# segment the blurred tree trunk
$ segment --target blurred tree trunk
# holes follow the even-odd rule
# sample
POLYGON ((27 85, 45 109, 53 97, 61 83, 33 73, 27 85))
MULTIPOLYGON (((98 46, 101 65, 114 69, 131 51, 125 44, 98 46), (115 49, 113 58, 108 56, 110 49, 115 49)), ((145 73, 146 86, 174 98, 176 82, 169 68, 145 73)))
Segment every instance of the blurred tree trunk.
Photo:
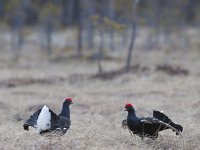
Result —
POLYGON ((97 61, 98 67, 98 74, 102 74, 103 72, 102 64, 101 64, 103 56, 103 49, 104 45, 104 41, 103 37, 104 39, 103 35, 103 31, 101 29, 100 31, 100 43, 98 53, 98 57, 97 61))
MULTIPOLYGON (((109 1, 108 6, 108 13, 109 19, 114 20, 115 16, 114 9, 114 0, 109 0, 108 3, 109 1)), ((110 49, 114 51, 115 50, 114 35, 114 30, 110 30, 109 37, 110 38, 109 45, 110 49)))
POLYGON ((14 60, 18 60, 20 56, 22 46, 24 42, 23 31, 24 20, 24 16, 22 10, 20 9, 18 10, 17 11, 12 18, 11 29, 11 47, 13 51, 14 49, 14 60))
POLYGON ((80 4, 82 4, 81 0, 76 1, 78 2, 78 34, 77 39, 78 37, 77 42, 77 57, 82 57, 82 45, 83 41, 82 36, 83 31, 82 16, 82 5, 80 4))
POLYGON ((155 13, 153 15, 153 23, 152 23, 153 25, 152 32, 149 33, 151 34, 149 34, 145 43, 146 43, 145 48, 146 50, 150 50, 157 47, 158 46, 160 42, 161 28, 161 17, 163 16, 163 12, 165 4, 165 0, 157 0, 157 1, 153 3, 149 1, 150 2, 148 2, 150 6, 154 9, 155 9, 155 13))
POLYGON ((20 58, 22 45, 23 45, 24 39, 22 31, 22 26, 18 27, 14 28, 16 29, 11 29, 11 47, 14 52, 14 60, 18 60, 20 58))
POLYGON ((92 50, 94 47, 94 31, 95 33, 94 28, 92 24, 93 23, 89 23, 88 25, 87 36, 87 44, 88 48, 92 50))
POLYGON ((46 16, 45 20, 46 20, 43 25, 44 39, 44 43, 43 43, 49 57, 50 55, 51 57, 52 51, 52 38, 53 30, 54 26, 52 21, 51 18, 52 20, 52 15, 48 14, 50 15, 46 16))
POLYGON ((184 6, 182 10, 184 14, 185 18, 185 20, 183 21, 188 22, 192 22, 193 23, 195 19, 196 16, 195 11, 197 8, 198 4, 198 0, 192 0, 194 1, 189 0, 189 2, 188 0, 185 6, 184 6))
POLYGON ((4 13, 4 8, 5 10, 4 6, 5 8, 4 4, 4 0, 0 0, 0 17, 3 17, 4 13))
POLYGON ((68 26, 72 25, 73 21, 74 14, 75 4, 75 0, 63 0, 62 3, 62 11, 61 20, 63 25, 67 25, 68 26))
POLYGON ((83 33, 82 24, 80 23, 78 23, 78 34, 77 47, 77 57, 82 57, 82 31, 83 33))
POLYGON ((128 72, 130 71, 131 60, 132 56, 132 52, 134 47, 136 34, 136 8, 138 0, 132 0, 132 32, 131 39, 128 51, 127 59, 126 60, 125 71, 128 72))
POLYGON ((91 19, 92 15, 95 15, 96 13, 95 6, 96 8, 96 0, 92 0, 91 2, 91 0, 87 0, 86 5, 85 7, 89 7, 85 10, 87 15, 87 19, 86 21, 90 22, 86 24, 86 28, 87 30, 86 35, 86 39, 87 45, 89 49, 93 49, 94 47, 94 31, 95 33, 93 23, 92 24, 91 19))
POLYGON ((168 14, 172 17, 167 17, 165 20, 167 21, 164 26, 163 33, 163 38, 164 36, 162 44, 165 48, 167 46, 169 49, 169 46, 172 46, 172 44, 173 46, 171 37, 173 29, 176 25, 177 24, 173 24, 175 18, 174 14, 174 10, 173 8, 175 4, 176 1, 167 1, 166 4, 166 8, 169 13, 168 14))
POLYGON ((45 35, 46 35, 46 45, 47 43, 46 47, 49 57, 52 53, 52 34, 53 28, 51 24, 47 24, 45 35))

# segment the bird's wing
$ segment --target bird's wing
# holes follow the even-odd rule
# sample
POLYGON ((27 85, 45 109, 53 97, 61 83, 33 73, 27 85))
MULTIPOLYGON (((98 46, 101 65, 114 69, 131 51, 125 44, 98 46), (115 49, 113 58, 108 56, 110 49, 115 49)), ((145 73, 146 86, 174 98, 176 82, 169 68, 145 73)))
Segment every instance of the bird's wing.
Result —
POLYGON ((55 130, 53 129, 58 128, 59 124, 59 118, 56 113, 54 113, 50 108, 49 111, 51 114, 51 129, 49 130, 55 130))
MULTIPOLYGON (((145 117, 147 118, 143 118, 141 119, 141 123, 150 124, 154 124, 155 123, 161 125, 159 126, 164 126, 166 130, 167 129, 170 129, 175 132, 176 132, 177 136, 178 135, 180 134, 181 136, 181 134, 180 131, 175 128, 169 124, 157 119, 158 118, 149 117, 145 117)), ((158 127, 158 131, 161 131, 159 129, 158 127)))
MULTIPOLYGON (((26 129, 27 131, 29 130, 29 126, 36 128, 37 128, 37 121, 39 116, 42 109, 40 109, 37 111, 32 115, 30 117, 24 124, 23 126, 25 131, 26 129)), ((58 126, 59 118, 53 111, 49 109, 49 110, 51 117, 51 128, 56 128, 58 126)))
POLYGON ((25 131, 26 129, 28 131, 29 130, 29 126, 36 128, 37 126, 37 120, 40 113, 42 109, 37 110, 33 115, 30 116, 30 117, 24 124, 23 126, 25 131))
POLYGON ((60 128, 66 130, 70 128, 71 123, 70 119, 66 117, 60 116, 60 128))

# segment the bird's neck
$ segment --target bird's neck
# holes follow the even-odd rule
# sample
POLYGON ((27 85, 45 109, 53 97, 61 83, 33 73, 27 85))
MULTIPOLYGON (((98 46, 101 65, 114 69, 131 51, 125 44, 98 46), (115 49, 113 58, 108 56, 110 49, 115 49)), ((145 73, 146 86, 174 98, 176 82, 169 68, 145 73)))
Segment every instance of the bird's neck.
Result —
POLYGON ((128 117, 127 115, 128 119, 134 118, 137 118, 136 114, 134 110, 130 110, 132 111, 128 111, 128 117))
POLYGON ((61 114, 60 112, 60 116, 62 116, 66 117, 70 119, 70 112, 69 105, 67 104, 63 104, 61 114))

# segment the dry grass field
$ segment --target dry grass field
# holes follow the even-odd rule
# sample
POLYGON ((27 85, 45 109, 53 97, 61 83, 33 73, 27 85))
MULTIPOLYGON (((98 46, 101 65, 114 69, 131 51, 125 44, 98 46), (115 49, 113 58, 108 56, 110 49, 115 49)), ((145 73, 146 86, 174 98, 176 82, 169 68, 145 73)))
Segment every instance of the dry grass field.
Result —
MULTIPOLYGON (((90 77, 97 72, 96 63, 87 61, 69 60, 62 62, 56 62, 39 61, 35 59, 30 60, 22 58, 17 64, 14 64, 1 55, 0 59, 0 150, 52 150, 128 150, 159 149, 164 150, 172 149, 197 150, 200 146, 200 129, 199 125, 200 121, 200 61, 198 51, 184 52, 180 51, 164 53, 156 50, 145 53, 143 52, 134 52, 134 61, 150 68, 149 73, 131 73, 122 75, 109 80, 94 79, 90 77), (157 140, 146 139, 142 141, 137 137, 131 137, 128 131, 121 128, 121 121, 126 118, 127 114, 124 110, 124 106, 126 102, 133 103, 139 116, 144 116, 151 115, 153 109, 159 110, 163 110, 173 121, 182 125, 184 130, 181 137, 175 135, 175 133, 167 130, 162 132, 157 140), (54 137, 56 138, 43 137, 37 134, 36 130, 32 129, 28 132, 23 129, 24 120, 30 116, 33 112, 45 104, 57 113, 60 111, 63 100, 67 97, 73 97, 74 103, 71 107, 71 117, 72 123, 71 127, 63 137, 54 137), (155 71, 156 65, 165 63, 180 66, 189 70, 189 75, 170 76, 165 73, 155 71)), ((105 70, 113 70, 122 66, 124 62, 119 60, 103 62, 105 70)))

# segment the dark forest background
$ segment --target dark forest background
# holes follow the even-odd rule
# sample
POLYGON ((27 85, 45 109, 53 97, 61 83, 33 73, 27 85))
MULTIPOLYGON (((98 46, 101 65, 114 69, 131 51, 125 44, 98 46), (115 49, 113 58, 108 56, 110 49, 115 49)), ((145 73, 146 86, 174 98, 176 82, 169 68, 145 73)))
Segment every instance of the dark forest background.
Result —
POLYGON ((130 67, 132 55, 132 52, 135 46, 135 39, 144 33, 145 33, 141 46, 143 50, 149 50, 167 48, 174 48, 189 49, 193 44, 188 35, 187 32, 190 28, 199 29, 200 23, 200 0, 0 0, 0 23, 1 45, 5 45, 2 39, 6 37, 5 33, 9 33, 9 44, 14 56, 13 60, 18 60, 23 53, 21 50, 25 44, 32 42, 39 47, 42 52, 47 54, 50 59, 54 51, 59 51, 59 53, 55 59, 59 59, 65 55, 69 55, 69 51, 73 51, 73 55, 77 58, 82 58, 91 53, 90 58, 97 60, 100 74, 102 71, 101 60, 105 58, 105 54, 111 54, 117 51, 122 51, 126 56, 126 63, 125 68, 127 72, 130 67), (63 40, 55 34, 58 33, 68 34, 70 36, 63 40), (28 38, 37 32, 35 39, 38 39, 38 43, 28 38), (57 39, 57 45, 65 45, 61 47, 55 45, 57 39))

